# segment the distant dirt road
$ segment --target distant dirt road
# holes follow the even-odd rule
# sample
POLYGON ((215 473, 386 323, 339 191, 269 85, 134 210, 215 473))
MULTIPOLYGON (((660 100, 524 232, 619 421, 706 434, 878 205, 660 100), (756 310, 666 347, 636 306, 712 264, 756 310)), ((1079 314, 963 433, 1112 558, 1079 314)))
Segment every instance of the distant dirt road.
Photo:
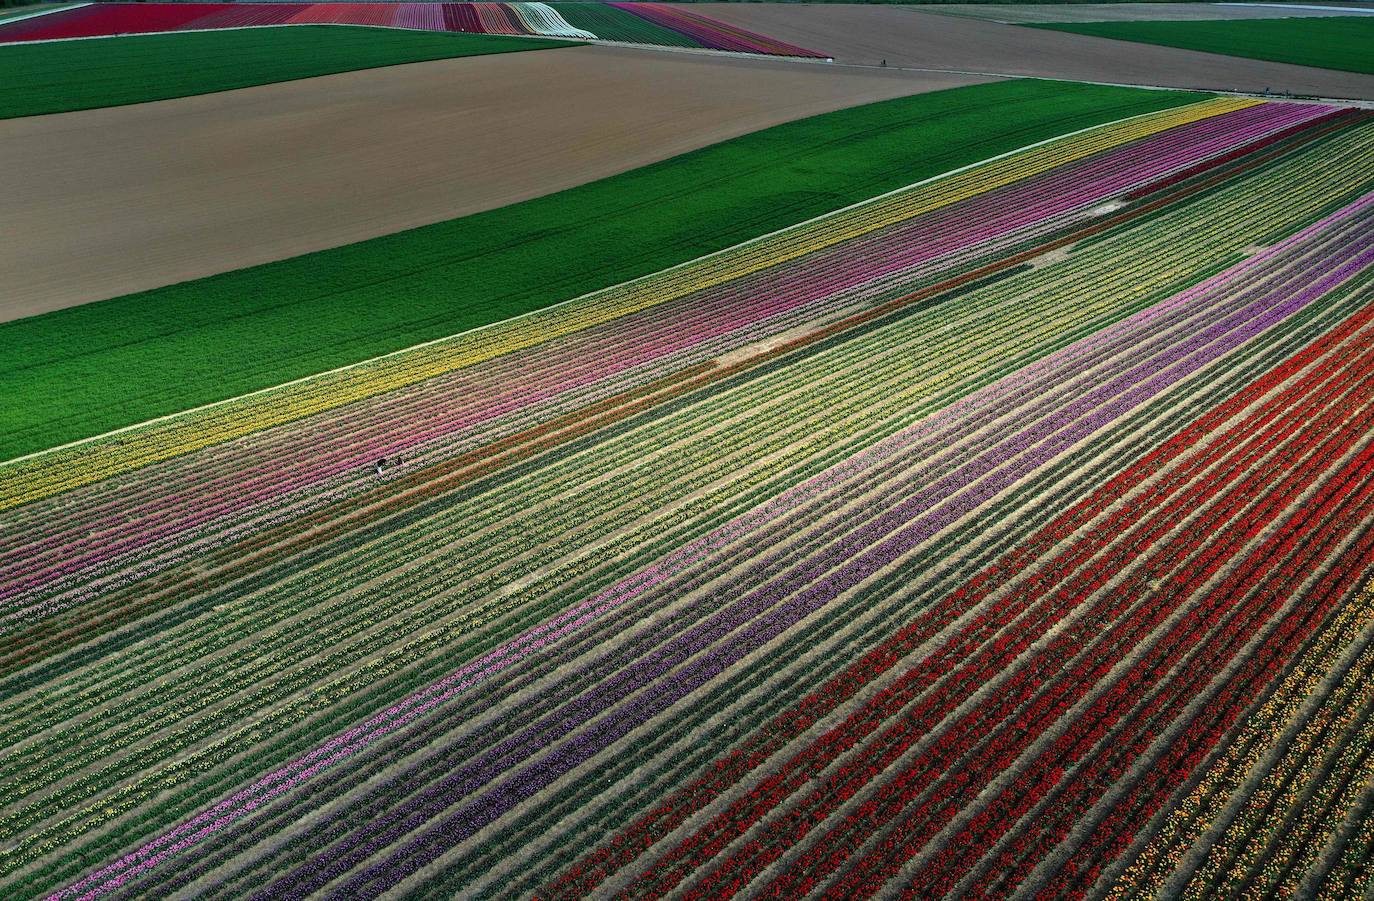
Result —
POLYGON ((262 263, 501 206, 574 186, 785 121, 858 104, 989 80, 957 76, 839 69, 831 66, 591 46, 418 63, 124 107, 0 121, 0 273, 0 322, 262 263))
POLYGON ((683 7, 784 40, 834 55, 839 62, 874 64, 885 58, 889 64, 1104 82, 1222 90, 1258 91, 1266 89, 1333 98, 1374 99, 1374 76, 1328 70, 1015 26, 892 6, 729 3, 707 3, 683 7))

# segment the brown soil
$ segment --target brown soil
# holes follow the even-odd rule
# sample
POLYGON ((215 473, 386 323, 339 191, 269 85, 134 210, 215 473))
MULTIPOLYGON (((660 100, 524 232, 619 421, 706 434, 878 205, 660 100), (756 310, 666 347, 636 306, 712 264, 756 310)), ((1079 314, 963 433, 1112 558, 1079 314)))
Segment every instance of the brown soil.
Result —
POLYGON ((834 56, 837 62, 870 65, 886 59, 889 65, 1059 78, 1073 80, 1251 92, 1270 89, 1315 97, 1374 99, 1374 76, 1212 54, 996 23, 893 6, 730 3, 690 4, 697 12, 834 56))
POLYGON ((0 270, 6 274, 0 322, 319 250, 544 195, 779 123, 844 107, 986 80, 955 75, 849 70, 827 66, 606 47, 586 47, 439 61, 362 71, 168 101, 0 122, 0 270))

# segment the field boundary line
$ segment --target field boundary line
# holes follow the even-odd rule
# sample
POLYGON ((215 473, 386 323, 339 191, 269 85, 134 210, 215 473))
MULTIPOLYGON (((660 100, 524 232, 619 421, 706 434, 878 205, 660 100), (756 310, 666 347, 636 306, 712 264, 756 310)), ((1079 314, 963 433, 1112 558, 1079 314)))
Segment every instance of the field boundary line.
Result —
POLYGON ((1166 112, 1188 109, 1210 102, 1215 98, 1209 97, 1168 110, 1154 110, 1089 126, 1015 148, 902 186, 754 237, 671 266, 509 317, 292 380, 150 419, 70 442, 1 461, 0 469, 47 455, 97 442, 144 428, 269 394, 420 350, 523 320, 571 305, 603 292, 626 288, 777 237, 812 224, 1003 159, 1063 140, 1166 112))

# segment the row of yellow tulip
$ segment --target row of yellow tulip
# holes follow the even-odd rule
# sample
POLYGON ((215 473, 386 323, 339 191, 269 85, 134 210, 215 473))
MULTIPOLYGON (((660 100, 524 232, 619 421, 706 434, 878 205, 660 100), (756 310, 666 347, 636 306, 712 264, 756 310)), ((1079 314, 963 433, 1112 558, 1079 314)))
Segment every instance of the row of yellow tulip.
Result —
POLYGON ((585 296, 559 306, 216 405, 167 418, 0 467, 0 510, 388 391, 587 328, 792 259, 1154 133, 1258 103, 1239 99, 1216 99, 1100 127, 885 196, 690 263, 585 296))
MULTIPOLYGON (((1374 582, 1369 583, 1339 614, 1267 701, 1249 720, 1224 755, 1213 764, 1204 780, 1171 813, 1158 832, 1114 886, 1108 896, 1111 901, 1157 897, 1193 845, 1229 805, 1287 727, 1354 641, 1374 623, 1374 582)), ((1341 699, 1360 689, 1359 680, 1347 678, 1331 696, 1324 713, 1340 716, 1341 699)), ((1211 877, 1219 875, 1220 850, 1214 848, 1204 878, 1191 881, 1189 895, 1205 894, 1211 877)), ((1362 670, 1358 665, 1351 669, 1352 674, 1362 670)))

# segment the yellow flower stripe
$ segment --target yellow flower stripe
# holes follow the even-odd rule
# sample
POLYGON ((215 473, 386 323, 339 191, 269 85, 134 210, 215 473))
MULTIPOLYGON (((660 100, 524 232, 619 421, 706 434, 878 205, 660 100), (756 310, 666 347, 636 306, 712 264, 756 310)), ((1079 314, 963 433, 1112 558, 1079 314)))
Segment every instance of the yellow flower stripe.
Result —
POLYGON ((1107 894, 1108 901, 1124 901, 1129 898, 1156 898, 1192 844, 1219 815, 1293 717, 1334 666, 1344 651, 1374 620, 1374 579, 1342 610, 1321 639, 1278 688, 1266 704, 1252 716, 1227 752, 1214 764, 1203 781, 1166 820, 1161 829, 1107 894))
POLYGON ((1360 823, 1356 832, 1350 837, 1342 854, 1321 884, 1316 895, 1316 901, 1346 901, 1350 898, 1366 898, 1374 888, 1374 870, 1364 864, 1364 853, 1374 842, 1374 816, 1367 815, 1360 823))
POLYGON ((540 311, 310 377, 11 462, 0 467, 0 511, 135 469, 380 394, 598 325, 779 264, 1164 130, 1258 104, 1258 100, 1218 98, 1097 128, 901 190, 692 261, 540 311))
MULTIPOLYGON (((1253 899, 1266 893, 1292 863, 1300 879, 1318 849, 1311 846, 1313 839, 1323 844, 1335 825, 1323 822, 1320 813, 1334 797, 1340 774, 1354 770, 1353 791, 1363 787, 1374 763, 1365 753, 1374 730, 1374 723, 1366 721, 1352 736, 1348 733, 1369 700, 1369 674, 1374 665, 1374 646, 1369 646, 1326 699, 1247 799, 1241 811, 1190 880, 1183 897, 1196 901, 1213 895, 1218 889, 1239 890, 1247 879, 1253 879, 1240 896, 1253 899), (1341 751, 1330 770, 1314 771, 1312 759, 1326 760, 1335 748, 1341 751), (1280 835, 1275 832, 1293 812, 1298 818, 1280 835), (1270 858, 1252 875, 1266 853, 1270 858), (1316 791, 1307 796, 1315 778, 1316 791)), ((1351 782, 1341 791, 1341 813, 1353 800, 1351 782)), ((1296 885, 1278 892, 1279 897, 1291 897, 1296 885)))

